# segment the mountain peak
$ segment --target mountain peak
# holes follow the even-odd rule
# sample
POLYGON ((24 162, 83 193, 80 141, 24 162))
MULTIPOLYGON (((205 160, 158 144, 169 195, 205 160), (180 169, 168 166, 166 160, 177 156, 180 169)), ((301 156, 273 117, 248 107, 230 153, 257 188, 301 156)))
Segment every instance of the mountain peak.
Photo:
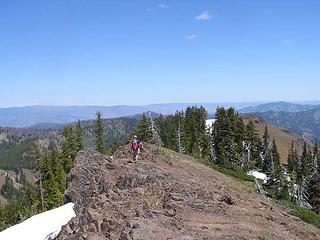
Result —
POLYGON ((131 163, 130 145, 123 146, 115 153, 113 158, 102 155, 93 150, 81 151, 75 159, 74 166, 68 176, 69 185, 66 194, 66 198, 74 202, 77 216, 70 221, 63 229, 57 239, 106 239, 233 239, 246 238, 299 239, 316 239, 320 231, 281 211, 271 202, 259 196, 237 181, 218 172, 200 163, 194 159, 163 148, 159 149, 153 145, 145 144, 141 157, 136 163, 131 163))

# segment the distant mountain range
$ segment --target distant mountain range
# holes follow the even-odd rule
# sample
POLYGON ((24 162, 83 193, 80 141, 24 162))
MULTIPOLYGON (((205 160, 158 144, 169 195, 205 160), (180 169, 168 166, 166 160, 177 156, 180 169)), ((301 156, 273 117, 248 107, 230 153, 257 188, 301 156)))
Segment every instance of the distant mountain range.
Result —
POLYGON ((263 119, 268 122, 283 128, 285 128, 300 136, 301 136, 310 141, 313 142, 317 139, 320 139, 320 105, 310 104, 297 104, 285 102, 273 102, 275 103, 270 103, 247 107, 239 110, 240 113, 245 114, 253 114, 263 119))
POLYGON ((141 106, 128 106, 124 105, 116 106, 32 106, 22 107, 0 108, 0 127, 26 127, 43 128, 51 125, 56 127, 59 124, 63 124, 73 122, 79 120, 89 120, 94 118, 97 111, 101 111, 104 118, 114 118, 134 115, 149 111, 162 114, 168 114, 173 113, 179 110, 185 110, 187 106, 192 106, 196 105, 205 107, 209 113, 214 113, 217 106, 222 106, 226 107, 233 106, 237 108, 247 107, 255 103, 197 103, 199 104, 191 103, 173 103, 171 104, 156 104, 141 106))
POLYGON ((310 110, 298 112, 272 112, 272 111, 261 113, 257 113, 255 114, 261 117, 268 122, 286 128, 299 135, 304 137, 313 142, 317 139, 320 139, 320 107, 310 110))
POLYGON ((315 108, 320 107, 320 105, 301 104, 297 104, 285 102, 275 102, 271 103, 268 103, 255 106, 251 106, 243 108, 238 111, 241 113, 259 113, 272 111, 273 112, 285 112, 294 113, 304 111, 311 110, 315 108))

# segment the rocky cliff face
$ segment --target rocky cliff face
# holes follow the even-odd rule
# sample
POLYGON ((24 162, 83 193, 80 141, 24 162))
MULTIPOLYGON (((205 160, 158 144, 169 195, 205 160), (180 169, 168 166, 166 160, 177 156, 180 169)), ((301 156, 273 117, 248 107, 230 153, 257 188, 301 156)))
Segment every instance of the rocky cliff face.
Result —
POLYGON ((116 152, 113 159, 99 154, 94 151, 81 151, 76 158, 74 167, 68 176, 69 185, 65 197, 75 203, 77 216, 70 221, 63 229, 58 238, 63 239, 113 239, 117 240, 144 239, 179 239, 183 240, 200 239, 297 239, 320 239, 320 231, 281 211, 271 202, 262 198, 240 183, 209 168, 193 159, 165 149, 160 149, 147 145, 137 163, 130 163, 129 146, 123 147, 116 152))

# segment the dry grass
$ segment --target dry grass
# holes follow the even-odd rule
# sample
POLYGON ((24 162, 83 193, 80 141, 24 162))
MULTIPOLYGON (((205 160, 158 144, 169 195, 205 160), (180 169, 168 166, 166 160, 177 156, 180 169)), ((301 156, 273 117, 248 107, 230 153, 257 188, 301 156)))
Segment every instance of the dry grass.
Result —
POLYGON ((291 145, 292 141, 293 141, 295 146, 297 147, 299 152, 301 152, 304 140, 303 138, 296 135, 289 130, 282 128, 266 122, 260 118, 256 116, 252 115, 248 115, 243 117, 245 123, 248 123, 250 119, 251 120, 255 123, 254 124, 258 131, 261 138, 262 138, 265 129, 265 125, 267 125, 269 130, 270 140, 275 139, 281 158, 282 163, 286 164, 287 162, 288 151, 291 145))

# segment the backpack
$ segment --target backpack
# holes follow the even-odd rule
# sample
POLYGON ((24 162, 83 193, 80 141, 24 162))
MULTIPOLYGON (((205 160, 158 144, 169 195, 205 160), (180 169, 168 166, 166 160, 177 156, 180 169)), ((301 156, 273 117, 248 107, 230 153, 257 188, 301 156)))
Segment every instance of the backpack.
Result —
POLYGON ((136 139, 132 141, 132 149, 135 149, 136 150, 140 148, 140 144, 139 140, 136 140, 136 139))

